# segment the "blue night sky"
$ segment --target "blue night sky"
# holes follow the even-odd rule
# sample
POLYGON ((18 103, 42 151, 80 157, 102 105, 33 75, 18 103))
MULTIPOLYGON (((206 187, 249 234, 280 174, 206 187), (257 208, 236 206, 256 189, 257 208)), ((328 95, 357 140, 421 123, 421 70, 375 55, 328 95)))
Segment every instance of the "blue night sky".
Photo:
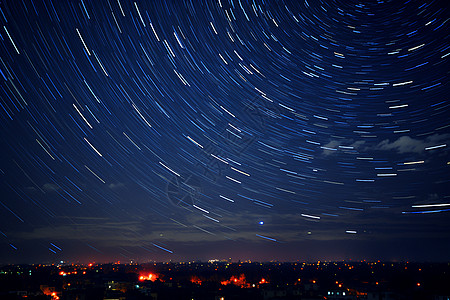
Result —
POLYGON ((0 2, 0 263, 74 261, 181 261, 220 258, 291 261, 345 259, 443 261, 450 260, 450 165, 449 12, 447 1, 346 1, 340 0, 262 1, 227 0, 217 1, 177 0, 166 1, 122 0, 9 0, 0 2))

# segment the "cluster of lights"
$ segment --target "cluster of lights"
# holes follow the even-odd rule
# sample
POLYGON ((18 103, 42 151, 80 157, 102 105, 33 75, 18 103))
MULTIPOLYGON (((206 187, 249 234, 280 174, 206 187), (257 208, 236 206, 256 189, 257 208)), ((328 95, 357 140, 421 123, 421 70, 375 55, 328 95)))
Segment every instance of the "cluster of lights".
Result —
POLYGON ((52 300, 59 300, 60 298, 57 294, 57 292, 53 290, 47 289, 43 290, 42 290, 45 295, 50 296, 52 300))
MULTIPOLYGON (((73 275, 77 275, 78 273, 77 271, 69 272, 60 271, 59 274, 61 276, 73 275)), ((83 271, 82 274, 85 275, 86 273, 86 271, 83 271)))
MULTIPOLYGON (((335 292, 332 292, 328 291, 328 295, 334 295, 336 292, 337 297, 338 295, 339 297, 340 293, 339 291, 335 292)), ((346 292, 344 290, 342 293, 342 296, 346 296, 346 292)))
POLYGON ((147 275, 141 275, 139 278, 140 281, 155 281, 157 278, 158 277, 154 274, 150 273, 147 275))
POLYGON ((200 285, 202 284, 202 282, 200 278, 196 276, 192 276, 190 281, 193 283, 200 285))
MULTIPOLYGON (((251 285, 248 283, 247 282, 244 274, 241 274, 239 277, 235 276, 230 276, 232 277, 228 280, 224 281, 221 282, 222 285, 227 285, 231 284, 245 288, 256 287, 256 283, 251 285)), ((258 283, 260 285, 269 283, 266 279, 262 278, 258 283)))

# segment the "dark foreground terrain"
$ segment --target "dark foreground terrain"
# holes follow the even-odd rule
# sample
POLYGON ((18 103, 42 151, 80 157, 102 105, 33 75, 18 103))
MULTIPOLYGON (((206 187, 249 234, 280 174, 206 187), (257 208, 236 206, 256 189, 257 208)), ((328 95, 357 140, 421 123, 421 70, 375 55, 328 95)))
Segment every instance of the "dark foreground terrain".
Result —
POLYGON ((9 265, 0 267, 0 299, 66 299, 70 300, 119 299, 135 299, 174 300, 193 299, 198 300, 265 299, 348 299, 387 300, 391 299, 450 300, 450 263, 408 263, 364 262, 268 263, 240 262, 234 263, 217 261, 208 263, 195 262, 181 263, 113 264, 99 264, 79 265, 75 264, 27 265, 9 265))

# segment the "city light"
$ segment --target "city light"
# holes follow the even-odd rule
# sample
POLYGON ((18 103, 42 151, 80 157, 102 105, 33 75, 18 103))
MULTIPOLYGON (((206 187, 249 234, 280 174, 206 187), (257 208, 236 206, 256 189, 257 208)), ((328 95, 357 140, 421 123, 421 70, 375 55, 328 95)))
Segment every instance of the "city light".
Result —
POLYGON ((156 274, 150 273, 146 275, 140 275, 139 278, 140 281, 153 281, 157 280, 158 276, 156 274))

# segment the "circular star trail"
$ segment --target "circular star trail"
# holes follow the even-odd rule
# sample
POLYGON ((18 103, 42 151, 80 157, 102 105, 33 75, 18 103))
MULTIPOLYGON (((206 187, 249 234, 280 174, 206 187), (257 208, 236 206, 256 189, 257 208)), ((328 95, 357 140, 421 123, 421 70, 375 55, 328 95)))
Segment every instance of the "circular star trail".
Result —
MULTIPOLYGON (((183 246, 191 241, 288 243, 316 237, 330 239, 330 234, 345 239, 370 238, 370 234, 389 234, 388 222, 413 222, 425 214, 429 226, 440 224, 450 208, 449 179, 450 124, 448 75, 450 52, 448 35, 449 13, 445 1, 225 1, 128 1, 122 0, 88 1, 23 1, 4 1, 0 5, 0 109, 2 152, 0 163, 0 228, 4 258, 12 255, 25 256, 34 243, 43 250, 43 257, 62 257, 73 242, 83 246, 83 251, 104 254, 110 248, 125 257, 152 255, 183 255, 183 246)), ((433 230, 424 229, 424 236, 433 230)))

